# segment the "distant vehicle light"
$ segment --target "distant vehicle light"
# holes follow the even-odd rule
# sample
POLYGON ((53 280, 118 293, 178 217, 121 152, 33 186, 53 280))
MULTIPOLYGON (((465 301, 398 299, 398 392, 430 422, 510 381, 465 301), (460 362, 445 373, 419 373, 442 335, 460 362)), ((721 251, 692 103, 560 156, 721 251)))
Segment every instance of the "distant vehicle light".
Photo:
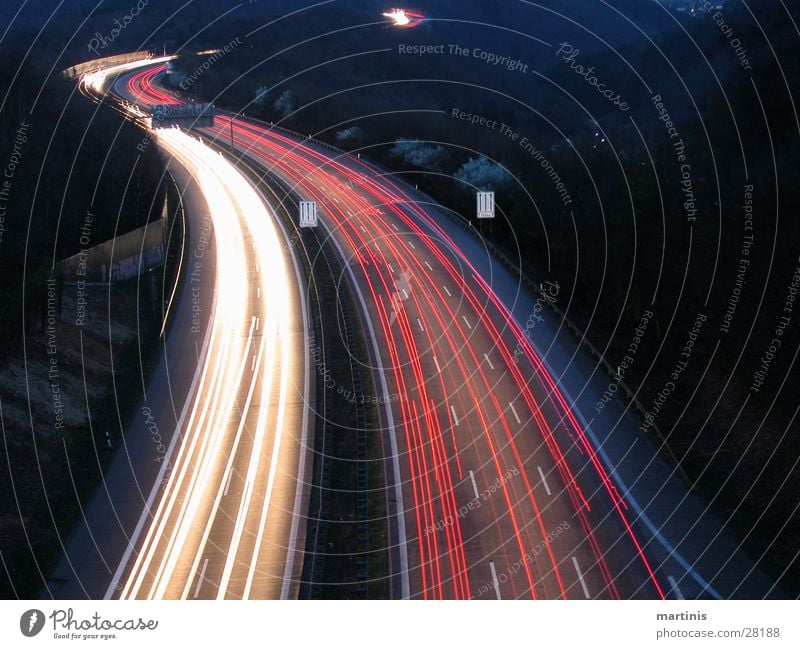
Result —
POLYGON ((423 14, 415 11, 404 9, 392 9, 382 14, 385 17, 391 20, 394 26, 407 28, 414 27, 420 24, 425 18, 423 14))

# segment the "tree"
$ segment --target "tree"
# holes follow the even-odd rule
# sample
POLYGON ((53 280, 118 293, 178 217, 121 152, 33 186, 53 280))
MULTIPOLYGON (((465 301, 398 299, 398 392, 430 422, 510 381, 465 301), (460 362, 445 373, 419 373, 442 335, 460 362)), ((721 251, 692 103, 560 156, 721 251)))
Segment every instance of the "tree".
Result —
POLYGON ((482 156, 477 158, 471 158, 459 168, 454 177, 470 189, 474 187, 480 190, 487 191, 491 190, 500 185, 508 184, 511 180, 511 174, 502 166, 493 162, 482 156))
POLYGON ((336 142, 341 146, 358 146, 364 143, 368 138, 367 134, 364 130, 357 126, 351 126, 336 133, 336 142))
POLYGON ((268 88, 265 86, 259 86, 256 90, 254 99, 253 103, 260 108, 262 108, 267 104, 268 96, 268 88))
POLYGON ((287 117, 293 113, 296 109, 296 102, 292 93, 290 90, 286 90, 275 100, 273 107, 282 117, 287 117))
POLYGON ((395 145, 391 148, 389 152, 392 156, 400 159, 409 164, 429 170, 438 171, 446 155, 445 149, 440 145, 430 145, 415 139, 401 139, 396 140, 395 145))

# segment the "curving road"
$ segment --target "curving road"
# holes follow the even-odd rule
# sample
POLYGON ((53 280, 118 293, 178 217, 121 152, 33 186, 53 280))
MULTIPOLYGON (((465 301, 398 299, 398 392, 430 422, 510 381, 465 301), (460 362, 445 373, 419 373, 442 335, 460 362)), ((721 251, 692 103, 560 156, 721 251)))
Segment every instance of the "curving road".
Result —
MULTIPOLYGON (((349 156, 337 157, 294 138, 239 119, 220 116, 214 129, 202 129, 207 136, 227 146, 232 131, 236 149, 288 184, 301 197, 319 202, 326 228, 345 259, 377 345, 378 375, 385 378, 383 425, 391 428, 397 455, 386 460, 396 463, 400 482, 399 567, 408 562, 406 595, 427 598, 519 598, 662 597, 665 593, 628 518, 627 509, 577 419, 528 340, 495 293, 437 222, 398 184, 349 156)), ((153 67, 125 78, 116 87, 141 104, 178 102, 153 82, 162 69, 153 67)))

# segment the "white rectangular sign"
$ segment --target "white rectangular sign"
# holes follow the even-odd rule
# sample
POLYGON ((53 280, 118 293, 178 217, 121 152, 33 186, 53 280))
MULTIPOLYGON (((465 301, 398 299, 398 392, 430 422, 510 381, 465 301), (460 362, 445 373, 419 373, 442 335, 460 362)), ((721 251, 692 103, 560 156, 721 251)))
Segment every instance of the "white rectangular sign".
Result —
POLYGON ((314 201, 300 201, 300 219, 299 224, 300 228, 317 227, 317 203, 314 201))
POLYGON ((493 191, 486 192, 477 192, 477 219, 488 219, 495 218, 495 196, 493 191))

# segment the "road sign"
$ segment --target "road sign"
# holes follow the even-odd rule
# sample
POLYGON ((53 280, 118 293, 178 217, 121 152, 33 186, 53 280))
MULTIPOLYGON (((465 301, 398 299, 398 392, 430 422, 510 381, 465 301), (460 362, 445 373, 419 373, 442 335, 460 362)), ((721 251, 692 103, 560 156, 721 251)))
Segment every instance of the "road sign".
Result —
POLYGON ((151 120, 151 127, 156 128, 167 128, 172 126, 197 127, 213 127, 214 123, 215 109, 214 104, 194 102, 179 104, 162 104, 150 106, 151 120))
POLYGON ((477 219, 490 219, 495 218, 495 196, 493 191, 487 192, 477 192, 477 219))
POLYGON ((314 201, 300 201, 300 217, 299 226, 302 228, 317 227, 317 203, 314 201))

